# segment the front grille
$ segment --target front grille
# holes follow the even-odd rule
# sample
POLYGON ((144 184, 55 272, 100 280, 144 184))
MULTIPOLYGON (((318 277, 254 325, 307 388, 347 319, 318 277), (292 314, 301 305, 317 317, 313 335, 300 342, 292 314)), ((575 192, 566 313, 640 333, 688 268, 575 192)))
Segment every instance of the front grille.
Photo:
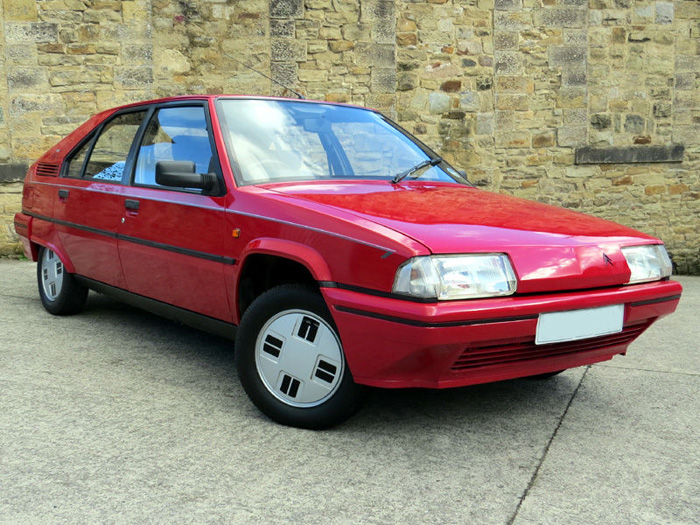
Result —
POLYGON ((50 176, 54 177, 58 176, 59 171, 61 166, 57 164, 45 163, 38 163, 36 169, 36 174, 43 176, 50 176))
POLYGON ((454 363, 450 369, 454 372, 462 372, 497 365, 531 361, 545 358, 575 354, 622 345, 628 345, 648 327, 650 323, 643 323, 623 328, 622 332, 605 336, 562 343, 557 343, 542 345, 536 345, 534 339, 530 341, 500 345, 493 345, 467 348, 454 363))

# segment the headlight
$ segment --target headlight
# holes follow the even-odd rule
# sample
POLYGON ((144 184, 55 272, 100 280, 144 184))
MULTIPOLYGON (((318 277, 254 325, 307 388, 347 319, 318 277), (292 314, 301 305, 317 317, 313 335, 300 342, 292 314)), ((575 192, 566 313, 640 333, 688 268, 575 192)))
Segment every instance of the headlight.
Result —
POLYGON ((662 279, 670 276, 672 272, 672 263, 663 245, 658 244, 656 245, 646 245, 627 247, 622 247, 622 252, 626 260, 631 273, 629 283, 635 283, 652 281, 662 279))
POLYGON ((509 260, 505 254, 472 254, 468 255, 426 256, 411 258, 400 266, 396 275, 392 291, 395 293, 429 299, 448 300, 510 295, 516 291, 517 281, 509 260))

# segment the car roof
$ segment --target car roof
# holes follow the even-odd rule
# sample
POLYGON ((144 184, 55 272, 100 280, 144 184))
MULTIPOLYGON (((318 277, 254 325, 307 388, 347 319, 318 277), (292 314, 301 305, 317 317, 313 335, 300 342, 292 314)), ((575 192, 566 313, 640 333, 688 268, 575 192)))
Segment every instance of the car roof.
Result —
POLYGON ((206 100, 207 101, 215 99, 242 99, 265 100, 288 102, 295 102, 330 105, 345 107, 351 107, 374 111, 370 108, 368 108, 354 104, 342 103, 318 100, 300 99, 298 98, 240 94, 230 94, 200 95, 194 94, 192 95, 181 95, 136 102, 115 107, 106 111, 111 111, 120 110, 126 108, 144 106, 142 105, 161 104, 171 102, 206 100))

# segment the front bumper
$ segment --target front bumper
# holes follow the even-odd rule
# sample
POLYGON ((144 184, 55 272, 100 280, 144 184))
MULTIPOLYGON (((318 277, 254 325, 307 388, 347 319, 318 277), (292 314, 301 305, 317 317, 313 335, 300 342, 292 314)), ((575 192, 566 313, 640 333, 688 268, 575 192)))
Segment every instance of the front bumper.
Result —
POLYGON ((548 373, 607 360, 618 354, 624 354, 629 344, 657 319, 674 311, 680 299, 682 286, 673 280, 652 283, 582 291, 427 304, 374 295, 338 288, 321 288, 338 328, 349 366, 357 383, 386 388, 420 387, 429 388, 456 387, 548 373), (534 344, 538 315, 542 313, 608 306, 616 304, 625 304, 623 333, 563 343, 539 345, 534 344))

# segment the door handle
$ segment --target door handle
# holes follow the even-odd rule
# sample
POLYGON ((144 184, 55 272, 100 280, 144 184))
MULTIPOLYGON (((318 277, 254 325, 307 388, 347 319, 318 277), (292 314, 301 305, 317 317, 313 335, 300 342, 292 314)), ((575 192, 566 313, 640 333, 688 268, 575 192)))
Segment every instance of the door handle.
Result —
POLYGON ((58 192, 59 198, 65 199, 68 198, 69 194, 69 190, 67 189, 59 189, 58 192))
POLYGON ((138 200, 128 199, 125 200, 125 205, 126 209, 136 211, 139 209, 140 204, 138 200))

